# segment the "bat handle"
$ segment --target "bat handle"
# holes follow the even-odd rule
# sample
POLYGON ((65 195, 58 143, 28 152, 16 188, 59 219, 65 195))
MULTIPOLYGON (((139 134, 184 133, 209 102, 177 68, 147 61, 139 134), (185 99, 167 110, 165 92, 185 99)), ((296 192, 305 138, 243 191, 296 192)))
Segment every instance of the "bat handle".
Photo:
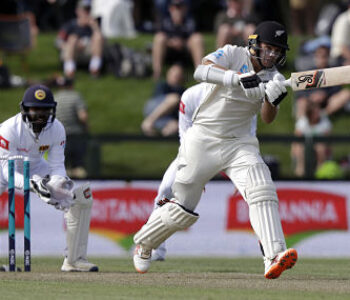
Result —
POLYGON ((285 80, 284 83, 285 86, 290 87, 292 86, 291 79, 290 77, 289 79, 285 80))

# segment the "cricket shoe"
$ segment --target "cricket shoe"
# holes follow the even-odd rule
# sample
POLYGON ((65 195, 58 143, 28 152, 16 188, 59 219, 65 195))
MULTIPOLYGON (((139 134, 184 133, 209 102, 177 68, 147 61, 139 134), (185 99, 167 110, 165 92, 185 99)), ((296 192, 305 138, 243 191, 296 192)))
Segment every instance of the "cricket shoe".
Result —
POLYGON ((141 246, 142 245, 137 245, 134 251, 134 253, 133 260, 136 271, 142 274, 147 272, 151 264, 151 253, 152 253, 151 249, 146 249, 141 246))
POLYGON ((66 257, 61 268, 61 271, 66 272, 98 272, 98 266, 94 264, 89 262, 85 259, 80 258, 73 264, 68 263, 68 259, 66 257))
POLYGON ((154 261, 164 261, 165 259, 166 253, 167 251, 165 246, 165 242, 163 242, 157 249, 153 249, 152 251, 151 260, 154 261))
POLYGON ((265 278, 270 279, 274 279, 278 278, 281 274, 284 271, 293 267, 297 261, 298 255, 296 250, 292 248, 290 248, 280 253, 273 259, 264 258, 265 264, 265 278))

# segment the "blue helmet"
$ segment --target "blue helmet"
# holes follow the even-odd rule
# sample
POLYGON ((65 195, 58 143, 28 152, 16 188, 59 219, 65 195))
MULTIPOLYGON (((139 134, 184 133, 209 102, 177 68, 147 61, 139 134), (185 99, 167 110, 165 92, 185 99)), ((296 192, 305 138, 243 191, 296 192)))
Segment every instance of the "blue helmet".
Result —
POLYGON ((56 109, 57 103, 54 99, 54 97, 50 89, 44 85, 38 84, 29 87, 25 92, 22 100, 20 104, 22 117, 23 121, 30 125, 35 133, 40 133, 43 128, 49 123, 53 123, 55 116, 56 109), (42 112, 37 113, 29 112, 30 108, 38 109, 42 112), (45 111, 44 114, 42 111, 45 111))

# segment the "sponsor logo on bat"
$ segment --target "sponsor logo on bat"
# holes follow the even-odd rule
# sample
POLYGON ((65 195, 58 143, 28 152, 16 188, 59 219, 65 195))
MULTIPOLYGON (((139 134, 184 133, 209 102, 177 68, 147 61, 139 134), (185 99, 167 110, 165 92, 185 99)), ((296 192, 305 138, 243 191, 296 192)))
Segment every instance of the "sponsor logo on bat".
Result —
POLYGON ((302 75, 298 77, 296 82, 296 86, 299 87, 299 85, 305 83, 306 81, 305 89, 312 88, 320 87, 322 83, 325 83, 325 79, 324 72, 323 70, 318 70, 310 74, 302 75))

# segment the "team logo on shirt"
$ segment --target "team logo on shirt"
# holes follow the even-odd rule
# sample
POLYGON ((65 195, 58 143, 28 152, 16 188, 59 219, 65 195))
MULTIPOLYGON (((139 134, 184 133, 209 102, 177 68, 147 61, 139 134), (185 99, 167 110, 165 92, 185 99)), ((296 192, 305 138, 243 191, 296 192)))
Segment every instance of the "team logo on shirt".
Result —
POLYGON ((184 114, 185 114, 185 105, 181 100, 179 106, 179 111, 184 114))
POLYGON ((45 91, 41 89, 39 89, 35 91, 34 95, 36 99, 41 100, 45 99, 46 95, 45 91))
POLYGON ((0 137, 0 147, 6 150, 9 150, 9 141, 4 138, 1 136, 0 137))
POLYGON ((218 59, 224 55, 224 51, 221 49, 220 49, 213 53, 214 56, 218 59))
POLYGON ((50 146, 48 145, 41 145, 39 148, 39 152, 44 152, 48 150, 49 150, 50 146))
POLYGON ((243 64, 239 71, 241 74, 248 73, 249 72, 248 65, 247 64, 243 64))
POLYGON ((88 188, 84 190, 83 193, 85 199, 90 199, 88 198, 92 197, 91 189, 89 188, 88 188))

